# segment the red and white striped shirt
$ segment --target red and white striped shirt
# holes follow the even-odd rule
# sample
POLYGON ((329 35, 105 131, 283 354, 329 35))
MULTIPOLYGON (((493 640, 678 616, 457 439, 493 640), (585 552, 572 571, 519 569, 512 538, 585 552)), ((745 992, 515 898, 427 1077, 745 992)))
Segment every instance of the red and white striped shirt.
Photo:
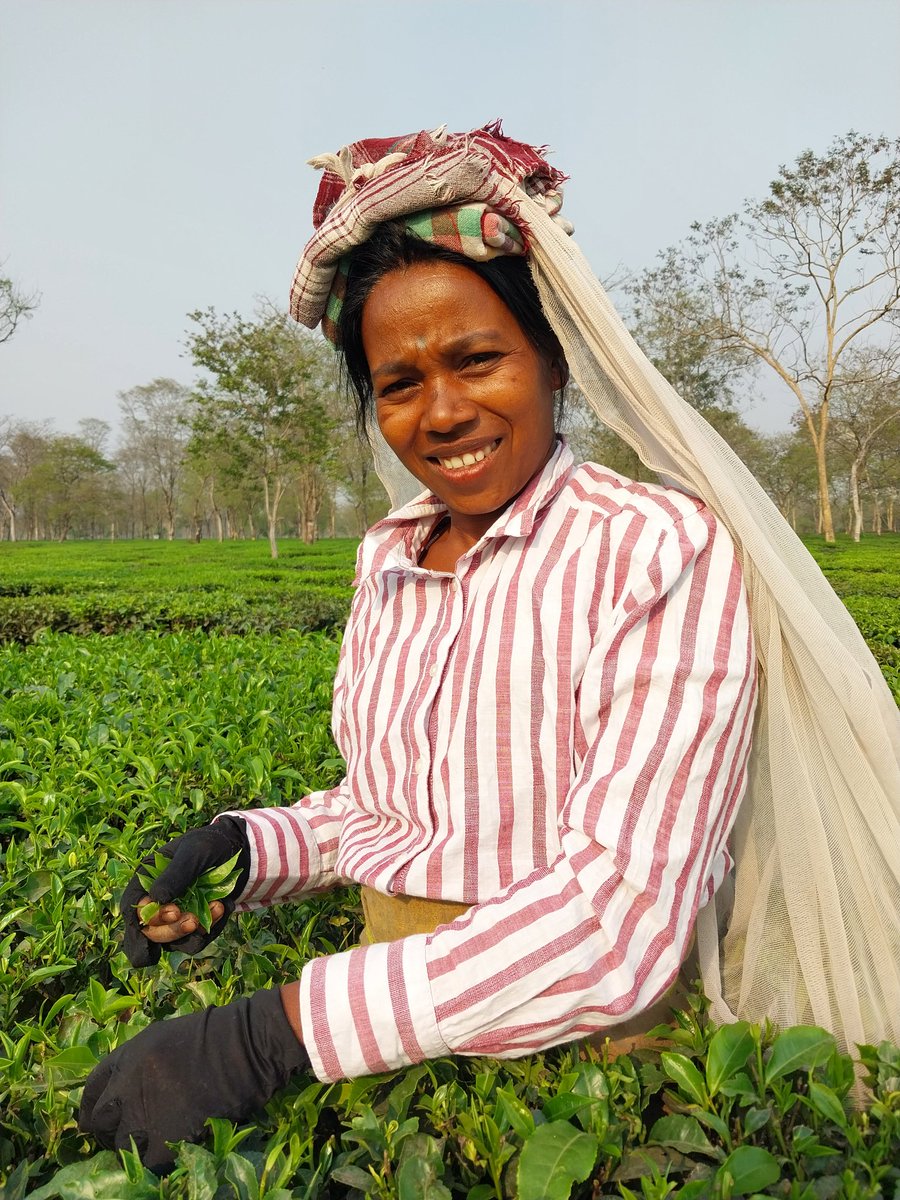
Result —
POLYGON ((755 661, 744 589, 732 542, 702 503, 675 490, 631 482, 595 464, 577 465, 562 443, 548 463, 450 574, 419 567, 419 551, 445 506, 427 494, 373 526, 360 548, 355 599, 344 638, 334 692, 333 729, 348 770, 343 783, 288 807, 244 811, 252 853, 251 875, 239 908, 257 908, 351 879, 389 893, 462 901, 474 907, 437 931, 312 960, 301 972, 300 1004, 304 1038, 316 1075, 327 1080, 379 1072, 449 1052, 513 1057, 616 1025, 646 1009, 673 981, 690 944, 696 914, 731 866, 725 845, 744 787, 756 688, 755 661))

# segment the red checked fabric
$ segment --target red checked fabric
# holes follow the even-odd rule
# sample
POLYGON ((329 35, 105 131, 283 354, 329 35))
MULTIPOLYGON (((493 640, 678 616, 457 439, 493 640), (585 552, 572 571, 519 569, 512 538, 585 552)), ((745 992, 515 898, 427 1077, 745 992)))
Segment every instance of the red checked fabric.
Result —
MULTIPOLYGON (((446 207, 462 201, 486 205, 514 224, 527 248, 527 223, 520 218, 519 184, 552 215, 557 215, 561 201, 557 188, 567 177, 544 160, 545 148, 529 146, 504 136, 498 121, 468 133, 449 133, 443 128, 394 139, 367 139, 343 148, 339 153, 322 155, 310 162, 324 171, 314 207, 315 232, 300 257, 291 287, 290 312, 298 322, 314 329, 326 315, 340 260, 349 250, 367 240, 375 228, 384 221, 446 207)), ((325 334, 334 340, 334 329, 329 325, 325 334)))
POLYGON ((756 688, 753 647, 741 575, 729 536, 700 502, 673 489, 635 484, 593 464, 577 466, 563 443, 547 465, 450 575, 417 567, 418 551, 444 508, 427 493, 373 527, 360 549, 357 591, 344 641, 335 692, 334 732, 349 769, 340 787, 308 796, 293 807, 244 811, 254 863, 239 908, 257 908, 351 879, 381 890, 471 903, 469 913, 437 931, 313 960, 301 972, 301 1020, 314 1071, 326 1080, 377 1072, 449 1052, 510 1057, 612 1026, 646 1008, 673 981, 690 941, 697 911, 719 885, 731 864, 725 844, 743 791, 756 688))

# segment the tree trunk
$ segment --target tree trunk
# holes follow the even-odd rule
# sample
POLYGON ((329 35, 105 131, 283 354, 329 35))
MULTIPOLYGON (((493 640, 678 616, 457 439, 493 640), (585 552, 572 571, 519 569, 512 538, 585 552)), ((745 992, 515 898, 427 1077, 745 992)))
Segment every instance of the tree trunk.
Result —
POLYGON ((882 533, 882 513, 880 500, 876 492, 873 498, 873 518, 872 527, 873 533, 880 536, 882 533))
POLYGON ((826 543, 835 543, 835 537, 829 491, 826 452, 826 444, 829 419, 828 399, 826 395, 819 409, 817 425, 812 411, 805 410, 806 424, 815 453, 817 470, 818 510, 817 532, 824 535, 826 543))
POLYGON ((851 464, 849 480, 849 485, 852 516, 851 536, 854 542, 859 543, 863 525, 863 516, 859 493, 859 471, 860 461, 857 457, 851 464))
POLYGON ((3 505, 8 515, 9 525, 9 542, 16 542, 16 531, 15 512, 5 496, 0 495, 3 505))
POLYGON ((174 495, 174 491, 163 490, 163 499, 165 510, 165 523, 167 540, 173 541, 175 537, 176 517, 174 495))
POLYGON ((894 495, 892 492, 888 498, 886 509, 886 524, 888 532, 893 533, 894 531, 894 495))
POLYGON ((193 539, 197 544, 202 540, 203 522, 203 514, 202 512, 200 498, 198 497, 195 502, 192 514, 193 534, 193 539))
POLYGON ((272 491, 270 491, 269 478, 263 475, 264 497, 267 525, 267 532, 271 559, 278 559, 277 532, 277 519, 279 505, 283 489, 276 478, 274 482, 272 491))

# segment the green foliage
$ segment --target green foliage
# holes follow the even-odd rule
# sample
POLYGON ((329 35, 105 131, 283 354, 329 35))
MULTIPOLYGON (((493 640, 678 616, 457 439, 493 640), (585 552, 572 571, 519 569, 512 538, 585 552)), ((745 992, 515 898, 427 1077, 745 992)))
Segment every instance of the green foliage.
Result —
MULTIPOLYGON (((153 1020, 202 1008, 295 977, 310 956, 341 951, 361 934, 357 896, 345 890, 229 920, 221 937, 194 959, 170 953, 153 970, 132 970, 121 951, 115 916, 122 890, 142 857, 162 841, 226 809, 284 803, 338 781, 344 768, 328 733, 332 682, 339 647, 335 635, 291 630, 224 635, 220 629, 73 634, 43 632, 32 644, 0 644, 0 1200, 394 1200, 547 1198, 780 1196, 798 1200, 891 1196, 900 1188, 900 1049, 888 1044, 860 1047, 860 1068, 871 1092, 863 1109, 853 1106, 854 1065, 822 1030, 802 1027, 777 1033, 742 1022, 716 1030, 707 1022, 703 997, 692 995, 665 1049, 616 1058, 590 1045, 561 1047, 519 1060, 441 1059, 387 1075, 328 1085, 302 1078, 277 1095, 257 1120, 241 1128, 213 1119, 204 1145, 181 1145, 174 1173, 163 1182, 146 1172, 133 1152, 103 1152, 77 1132, 75 1120, 83 1079, 100 1058, 153 1020)), ((107 590, 153 593, 154 576, 142 554, 152 557, 173 593, 199 596, 212 583, 246 598, 258 583, 271 600, 309 569, 352 571, 353 546, 293 548, 259 580, 262 546, 197 547, 177 543, 137 547, 16 547, 3 585, 20 594, 84 598, 102 552, 107 590)), ((869 543, 823 552, 827 566, 856 589, 892 570, 856 572, 857 554, 876 556, 869 543)))
POLYGON ((850 612, 868 644, 897 700, 900 705, 900 536, 896 535, 863 538, 859 545, 841 537, 835 546, 827 546, 822 539, 809 539, 807 543, 829 581, 850 612))
POLYGON ((89 542, 68 544, 22 543, 3 546, 4 571, 0 586, 0 641, 30 642, 47 630, 80 634, 118 632, 129 629, 161 632, 192 629, 233 633, 290 629, 313 630, 342 628, 346 618, 352 593, 356 542, 282 543, 281 557, 273 563, 262 542, 196 543, 183 542, 89 542))
POLYGON ((336 424, 327 404, 336 382, 334 357, 323 340, 274 309, 260 312, 252 322, 236 314, 218 315, 213 308, 188 314, 192 323, 185 344, 195 365, 209 374, 198 383, 194 396, 192 457, 197 464, 221 462, 224 450, 232 476, 257 479, 263 493, 272 559, 278 557, 276 534, 279 507, 289 484, 299 476, 316 490, 321 486, 320 471, 335 456, 331 438, 336 424))

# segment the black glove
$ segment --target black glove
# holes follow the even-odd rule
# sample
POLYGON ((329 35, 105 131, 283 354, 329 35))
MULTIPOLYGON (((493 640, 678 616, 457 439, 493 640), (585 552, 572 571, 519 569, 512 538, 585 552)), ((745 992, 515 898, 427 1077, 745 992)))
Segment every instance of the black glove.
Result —
POLYGON ((269 989, 224 1006, 151 1024, 110 1054, 91 1073, 85 1084, 78 1116, 79 1129, 110 1149, 128 1148, 132 1136, 146 1166, 159 1175, 171 1169, 174 1159, 165 1142, 200 1139, 209 1116, 241 1122, 260 1110, 294 1072, 309 1069, 309 1058, 286 1018, 278 989, 269 989))
MULTIPOLYGON (((237 852, 241 874, 230 896, 221 901, 225 911, 208 932, 199 926, 194 932, 167 944, 165 949, 190 954, 198 953, 217 937, 234 908, 235 900, 245 888, 250 870, 250 853, 244 820, 224 815, 212 824, 190 831, 166 844, 157 852, 173 860, 148 890, 139 881, 143 868, 134 875, 122 894, 120 910, 124 925, 124 950, 132 965, 142 967, 158 963, 162 946, 149 940, 143 933, 136 906, 146 894, 159 904, 168 904, 182 895, 201 874, 226 862, 237 852)), ((155 851, 142 859, 142 868, 153 864, 155 851)))

